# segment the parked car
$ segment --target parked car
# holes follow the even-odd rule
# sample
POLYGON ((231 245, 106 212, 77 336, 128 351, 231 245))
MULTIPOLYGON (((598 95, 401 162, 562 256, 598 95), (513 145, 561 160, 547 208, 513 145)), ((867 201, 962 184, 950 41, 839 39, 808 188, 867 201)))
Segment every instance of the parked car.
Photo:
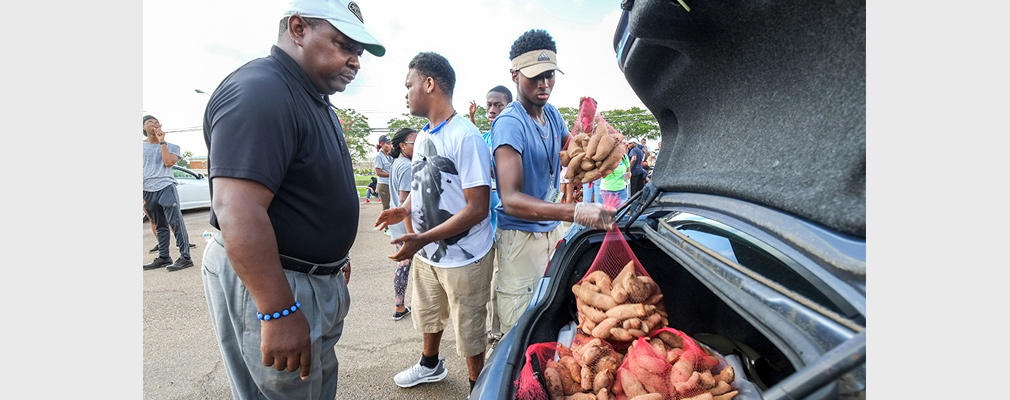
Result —
MULTIPOLYGON (((209 182, 208 178, 204 175, 178 165, 173 165, 173 173, 178 183, 177 190, 180 200, 180 206, 181 210, 185 210, 205 208, 209 208, 211 204, 209 182)), ((145 213, 142 218, 146 221, 147 217, 145 213)))
POLYGON ((211 204, 209 181, 205 175, 201 174, 180 166, 174 164, 173 169, 173 174, 178 182, 177 189, 180 200, 180 209, 185 210, 204 208, 209 208, 211 204))
MULTIPOLYGON (((779 399, 863 399, 866 395, 865 40, 865 1, 682 2, 665 0, 625 0, 614 40, 617 61, 631 87, 659 122, 663 144, 650 182, 618 211, 617 226, 636 258, 661 288, 670 327, 684 332, 722 356, 738 361, 737 375, 757 389, 746 398, 779 399)), ((592 266, 607 233, 574 226, 559 243, 527 311, 491 352, 470 399, 513 399, 529 345, 556 342, 578 317, 572 288, 592 266)))

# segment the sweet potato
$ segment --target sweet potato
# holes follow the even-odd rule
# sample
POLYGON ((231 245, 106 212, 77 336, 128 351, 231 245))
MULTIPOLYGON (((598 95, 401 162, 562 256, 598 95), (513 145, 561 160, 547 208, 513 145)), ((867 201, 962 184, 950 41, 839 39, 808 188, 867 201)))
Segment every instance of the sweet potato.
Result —
POLYGON ((561 165, 565 166, 569 165, 571 159, 570 155, 568 151, 560 151, 559 154, 561 162, 561 165))
POLYGON ((626 329, 620 327, 610 328, 610 337, 615 340, 625 342, 630 341, 636 338, 626 329))
POLYGON ((595 307, 601 310, 606 311, 616 306, 617 303, 613 297, 594 292, 583 287, 582 285, 577 284, 572 287, 573 292, 576 296, 580 297, 585 304, 595 307))
POLYGON ((717 381, 716 385, 713 388, 709 389, 709 393, 710 393, 714 396, 721 395, 729 392, 733 390, 732 386, 728 383, 723 381, 717 381))
POLYGON ((633 329, 627 329, 628 333, 634 338, 645 337, 647 334, 647 332, 641 329, 637 329, 631 328, 633 329))
POLYGON ((699 374, 699 379, 698 383, 702 388, 707 390, 711 389, 716 386, 717 382, 719 382, 715 378, 710 371, 704 371, 699 374))
POLYGON ((665 398, 662 394, 658 393, 651 393, 647 394, 641 395, 628 399, 631 400, 665 400, 665 398))
POLYGON ((672 364, 673 368, 670 373, 671 383, 683 382, 688 380, 693 372, 695 372, 695 364, 689 357, 683 356, 678 358, 676 362, 672 364))
POLYGON ((602 176, 602 172, 598 169, 593 169, 595 170, 587 171, 585 175, 582 179, 582 184, 588 183, 594 181, 602 176))
POLYGON ((597 326, 596 322, 595 322, 590 319, 586 319, 582 324, 581 326, 583 331, 586 335, 590 335, 592 334, 592 330, 597 326))
MULTIPOLYGON (((641 329, 646 332, 650 332, 658 328, 663 326, 662 320, 663 318, 659 311, 648 316, 642 321, 642 325, 641 329)), ((672 347, 671 345, 666 347, 672 347)))
POLYGON ((552 367, 548 363, 548 366, 544 368, 543 374, 547 392, 551 400, 560 398, 565 395, 561 377, 558 368, 552 367))
POLYGON ((719 373, 716 377, 717 380, 728 383, 732 383, 735 378, 735 372, 732 366, 727 366, 721 371, 719 373))
POLYGON ((635 375, 629 370, 622 368, 618 374, 618 378, 622 387, 624 394, 630 398, 631 398, 649 393, 635 375))
POLYGON ((580 379, 579 379, 582 391, 585 392, 589 391, 593 389, 594 379, 595 377, 592 371, 588 365, 583 365, 580 371, 580 379))
POLYGON ((599 142, 603 135, 598 134, 594 132, 594 133, 590 138, 588 143, 585 148, 587 156, 591 158, 596 152, 599 142))
POLYGON ((569 370, 570 375, 575 379, 576 383, 581 383, 581 366, 575 358, 574 356, 567 356, 559 358, 558 362, 560 365, 569 370))
POLYGON ((602 389, 607 389, 613 386, 613 378, 614 372, 609 370, 600 370, 594 377, 592 386, 593 392, 598 392, 602 389))
POLYGON ((593 330, 591 335, 598 338, 605 339, 609 339, 611 336, 611 330, 620 324, 620 320, 613 318, 608 317, 601 322, 599 322, 593 330))
POLYGON ((710 393, 706 392, 703 392, 695 396, 686 398, 682 398, 681 400, 714 400, 714 398, 710 393))
POLYGON ((652 295, 654 286, 649 283, 654 282, 650 278, 642 276, 637 276, 625 280, 625 286, 628 292, 628 301, 635 303, 642 303, 652 295))
POLYGON ((590 365, 595 363, 602 357, 607 354, 610 348, 600 342, 596 342, 599 344, 587 345, 582 348, 582 355, 580 361, 581 365, 590 365))
POLYGON ((606 354, 597 360, 595 367, 597 372, 609 371, 613 374, 615 373, 620 364, 616 357, 610 354, 606 354))
POLYGON ((601 322, 607 318, 607 314, 601 310, 589 305, 585 305, 579 310, 590 320, 597 324, 601 322))
POLYGON ((730 400, 735 397, 738 393, 738 391, 734 390, 724 394, 716 396, 713 396, 713 400, 730 400))
POLYGON ((700 375, 698 371, 694 371, 686 381, 673 383, 674 389, 682 396, 690 396, 703 390, 699 383, 700 375))
POLYGON ((622 321, 622 327, 626 329, 640 329, 642 324, 642 319, 635 317, 629 318, 622 321))
POLYGON ((595 133, 601 136, 595 153, 592 158, 595 161, 602 161, 610 156, 616 143, 615 139, 606 131, 600 132, 599 130, 595 133))
POLYGON ((584 152, 583 154, 574 155, 570 161, 568 165, 569 170, 581 170, 581 163, 585 156, 584 152))
POLYGON ((612 396, 608 388, 603 388, 596 393, 596 400, 616 400, 616 397, 612 396))
POLYGON ((594 394, 577 392, 570 395, 562 398, 564 400, 596 400, 596 396, 594 394))
POLYGON ((648 393, 667 393, 668 384, 662 376, 655 374, 641 367, 631 369, 648 393))
POLYGON ((656 335, 659 339, 663 341, 668 347, 677 348, 684 348, 683 338, 680 336, 669 331, 663 331, 656 335))
POLYGON ((584 170, 588 171, 593 169, 596 167, 592 160, 587 156, 582 159, 580 166, 581 169, 584 170))
POLYGON ((620 320, 631 318, 640 318, 645 317, 655 312, 655 306, 649 305, 645 305, 641 303, 628 303, 624 304, 621 304, 611 308, 606 311, 606 315, 611 318, 616 318, 620 320))

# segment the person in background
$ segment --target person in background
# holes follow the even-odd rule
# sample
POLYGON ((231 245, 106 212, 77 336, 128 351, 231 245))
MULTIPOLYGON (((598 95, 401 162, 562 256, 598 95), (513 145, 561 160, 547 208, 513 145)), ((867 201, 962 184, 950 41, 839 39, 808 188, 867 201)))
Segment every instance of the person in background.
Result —
POLYGON ((191 258, 189 238, 182 215, 177 188, 177 182, 171 169, 181 157, 181 150, 179 146, 165 141, 165 134, 158 119, 148 114, 143 119, 143 133, 147 140, 143 142, 143 204, 145 212, 155 227, 155 236, 158 242, 158 257, 148 264, 143 265, 144 270, 166 267, 167 271, 177 271, 194 265, 191 258), (170 235, 174 232, 181 256, 173 263, 170 257, 170 235))
MULTIPOLYGON (((493 261, 493 268, 490 299, 488 303, 487 332, 487 339, 489 348, 493 349, 503 336, 500 326, 496 305, 497 297, 494 288, 497 281, 498 269, 496 257, 492 255, 493 261)), ((486 96, 486 112, 489 123, 493 124, 494 120, 506 105, 512 102, 513 98, 511 91, 504 86, 498 85, 489 90, 486 96)), ((495 210, 500 202, 493 170, 492 172, 490 208, 492 231, 497 228, 497 214, 495 210)), ((474 117, 477 109, 475 101, 471 101, 469 109, 469 116, 472 123, 476 124, 474 117)), ((491 145, 489 138, 490 129, 483 134, 483 138, 490 148, 491 145)), ((492 254, 496 254, 497 248, 496 244, 491 250, 492 254)))
MULTIPOLYGON (((406 200, 410 193, 412 181, 412 158, 414 145, 417 134, 417 130, 410 128, 402 128, 393 135, 391 142, 392 149, 390 154, 394 159, 391 170, 390 183, 391 201, 392 207, 400 207, 406 200)), ((393 321, 400 320, 410 313, 410 307, 406 306, 404 300, 412 258, 408 258, 397 262, 394 277, 394 306, 393 321)), ((406 218, 401 222, 389 226, 390 238, 396 239, 408 233, 413 233, 410 219, 406 218)), ((403 245, 396 243, 395 247, 398 252, 403 245)))
POLYGON ((350 250, 357 234, 360 202, 347 141, 329 96, 345 90, 361 69, 364 51, 381 58, 386 48, 365 29, 360 5, 344 0, 293 0, 287 3, 279 21, 277 41, 267 56, 250 61, 227 76, 211 95, 202 121, 207 148, 212 199, 210 225, 221 231, 207 245, 203 258, 203 281, 209 310, 232 391, 235 399, 335 399, 338 381, 338 360, 335 352, 350 305, 349 282, 351 273, 350 250))
MULTIPOLYGON (((370 198, 374 196, 375 197, 379 197, 377 190, 377 178, 373 176, 370 182, 366 187, 366 203, 370 203, 370 198)), ((381 197, 380 200, 381 202, 381 197)))
POLYGON ((646 172, 642 166, 642 163, 644 159, 644 153, 638 144, 633 140, 626 144, 629 150, 628 155, 630 162, 631 176, 629 197, 634 195, 645 186, 646 172))
POLYGON ((377 191, 381 201, 383 210, 389 209, 390 201, 389 179, 393 158, 390 156, 391 146, 389 139, 385 134, 379 137, 379 143, 377 146, 377 153, 374 158, 374 168, 378 178, 377 191))
POLYGON ((614 201, 613 198, 617 199, 615 203, 611 203, 618 207, 626 202, 629 196, 626 181, 630 176, 630 161, 625 154, 613 172, 599 180, 600 186, 600 198, 596 201, 603 204, 614 201))
MULTIPOLYGON (((512 102, 512 94, 510 90, 502 85, 498 85, 489 90, 486 96, 486 112, 489 123, 493 123, 495 118, 507 104, 512 102)), ((469 115, 470 121, 476 125, 475 117, 477 106, 475 101, 471 101, 469 107, 469 115)), ((486 132, 484 136, 486 137, 486 132)))
POLYGON ((615 211, 590 203, 558 203, 561 171, 559 151, 568 138, 568 127, 557 108, 548 102, 558 72, 556 43, 546 31, 534 29, 524 33, 513 42, 509 55, 512 62, 510 73, 517 90, 517 100, 509 103, 495 119, 490 134, 494 171, 501 201, 497 208, 496 255, 499 271, 496 287, 497 303, 501 329, 505 334, 513 327, 530 302, 534 288, 543 275, 557 243, 564 233, 559 221, 568 221, 599 229, 612 229, 615 211))
POLYGON ((493 236, 489 213, 490 183, 490 152, 477 127, 465 118, 457 117, 452 105, 452 97, 456 76, 447 59, 437 53, 421 52, 410 61, 405 83, 407 103, 411 114, 428 120, 415 139, 412 165, 413 179, 410 195, 403 205, 381 212, 376 222, 378 228, 411 217, 411 226, 415 233, 407 233, 391 242, 403 246, 389 258, 398 261, 413 257, 410 273, 412 283, 412 319, 415 329, 422 333, 422 351, 419 362, 392 377, 395 384, 403 388, 443 380, 448 374, 443 359, 438 357, 440 344, 447 320, 451 319, 456 337, 456 353, 466 361, 471 390, 484 365, 486 305, 490 294, 493 236))

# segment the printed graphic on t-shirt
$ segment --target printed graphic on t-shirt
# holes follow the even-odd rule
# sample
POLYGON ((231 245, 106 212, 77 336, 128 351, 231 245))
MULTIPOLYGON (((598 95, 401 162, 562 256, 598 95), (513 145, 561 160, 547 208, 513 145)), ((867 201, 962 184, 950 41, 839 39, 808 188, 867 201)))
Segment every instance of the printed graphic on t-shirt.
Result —
MULTIPOLYGON (((459 174, 456 166, 451 159, 439 155, 436 147, 429 139, 420 144, 425 147, 422 152, 425 156, 417 157, 413 160, 412 169, 413 181, 411 185, 412 190, 422 190, 420 214, 416 216, 419 221, 416 231, 421 232, 430 230, 449 219, 453 215, 449 211, 441 208, 443 185, 449 185, 459 181, 459 174)), ((474 256, 457 243, 469 234, 470 227, 462 232, 448 238, 434 242, 436 246, 432 254, 427 254, 432 245, 426 246, 419 251, 420 255, 436 263, 444 258, 451 248, 457 249, 468 259, 474 256)))

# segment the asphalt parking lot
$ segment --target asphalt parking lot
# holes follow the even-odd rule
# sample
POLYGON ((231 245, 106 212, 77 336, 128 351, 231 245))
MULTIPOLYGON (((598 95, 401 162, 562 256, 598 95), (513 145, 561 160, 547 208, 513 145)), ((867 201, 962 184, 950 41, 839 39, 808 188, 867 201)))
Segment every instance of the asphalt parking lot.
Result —
MULTIPOLYGON (((340 369, 337 399, 466 399, 469 387, 465 361, 456 354, 451 326, 443 336, 440 356, 445 357, 449 374, 446 380, 405 389, 397 387, 392 380, 393 375, 416 362, 421 352, 421 335, 413 329, 409 318, 393 322, 393 285, 394 263, 386 257, 394 251, 388 237, 371 229, 382 205, 375 203, 364 204, 363 198, 356 240, 351 252, 353 262, 350 289, 352 302, 343 335, 336 348, 340 369)), ((209 211, 205 209, 183 212, 190 240, 198 246, 191 251, 195 267, 173 272, 160 269, 143 271, 143 398, 151 400, 170 399, 232 399, 231 393, 209 316, 201 279, 202 255, 206 245, 201 233, 211 229, 208 222, 209 211)), ((151 262, 157 255, 147 251, 157 244, 148 222, 143 220, 141 230, 144 235, 141 264, 151 262)), ((171 253, 173 260, 180 255, 174 247, 171 253)))

